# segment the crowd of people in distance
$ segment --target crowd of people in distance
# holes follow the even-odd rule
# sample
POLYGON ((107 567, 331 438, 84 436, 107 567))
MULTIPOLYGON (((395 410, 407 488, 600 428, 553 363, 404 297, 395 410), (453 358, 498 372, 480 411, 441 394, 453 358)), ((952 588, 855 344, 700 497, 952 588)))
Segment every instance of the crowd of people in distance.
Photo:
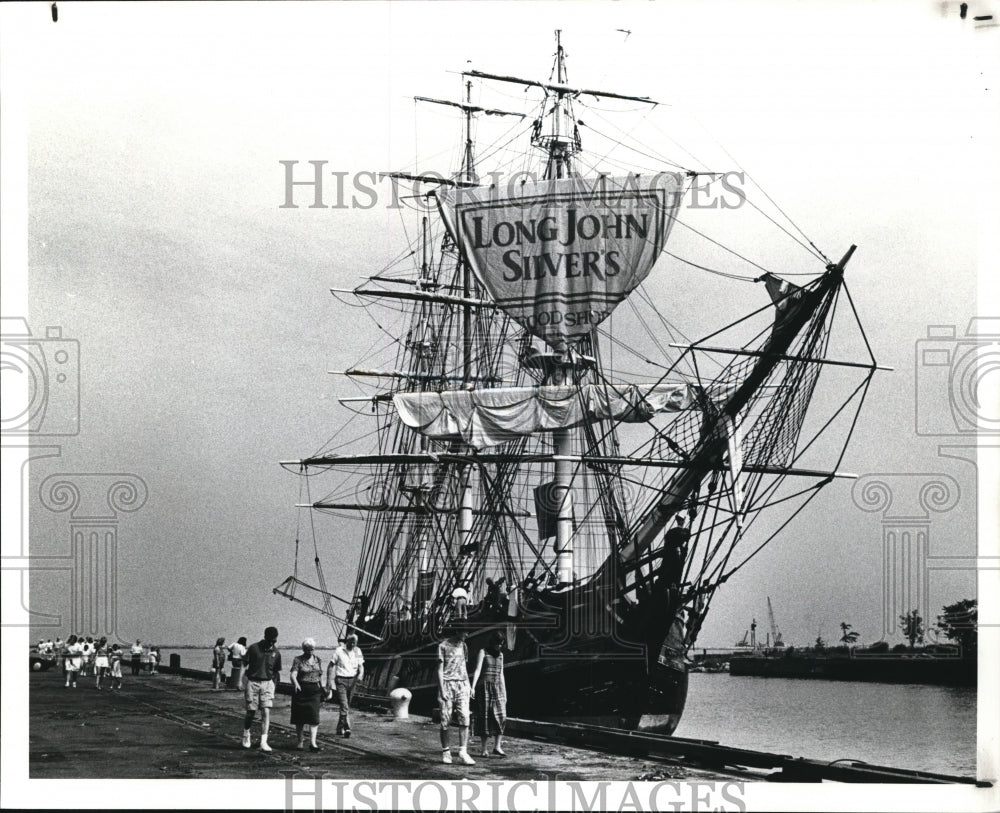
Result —
MULTIPOLYGON (((36 647, 37 654, 55 657, 61 662, 66 688, 77 688, 79 678, 93 677, 97 690, 102 691, 106 684, 111 692, 122 688, 122 670, 127 651, 118 643, 110 643, 106 637, 98 638, 73 634, 64 641, 60 638, 39 641, 36 647)), ((144 647, 139 639, 129 647, 128 656, 133 676, 144 672, 153 675, 157 674, 160 661, 160 647, 149 646, 144 647)))

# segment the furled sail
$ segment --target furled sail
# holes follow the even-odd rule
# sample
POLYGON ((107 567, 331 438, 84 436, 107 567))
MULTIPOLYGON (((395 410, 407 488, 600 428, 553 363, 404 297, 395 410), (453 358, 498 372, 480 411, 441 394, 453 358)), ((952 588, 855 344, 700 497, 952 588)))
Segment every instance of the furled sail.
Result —
POLYGON ((683 174, 662 173, 648 178, 639 177, 586 179, 575 177, 531 183, 445 189, 437 194, 443 220, 480 283, 513 319, 562 353, 604 320, 649 273, 664 246, 683 195, 683 174))
POLYGON ((677 412, 698 406, 698 386, 685 383, 674 383, 645 387, 633 385, 618 387, 602 384, 589 384, 578 386, 540 386, 433 392, 394 393, 393 400, 397 413, 406 425, 435 440, 460 440, 478 449, 494 446, 528 434, 567 428, 603 419, 642 422, 661 412, 677 412))

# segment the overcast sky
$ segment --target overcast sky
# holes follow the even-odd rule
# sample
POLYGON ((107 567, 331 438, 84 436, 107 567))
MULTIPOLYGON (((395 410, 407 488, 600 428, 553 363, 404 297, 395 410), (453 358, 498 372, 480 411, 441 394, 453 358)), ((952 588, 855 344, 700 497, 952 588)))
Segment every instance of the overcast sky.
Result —
MULTIPOLYGON (((270 593, 293 569, 298 483, 277 461, 309 455, 350 416, 335 400, 356 390, 326 373, 356 361, 376 338, 371 324, 328 294, 382 268, 405 244, 398 214, 387 210, 285 209, 282 160, 327 160, 329 169, 350 172, 410 168, 419 153, 423 169, 450 169, 456 120, 438 117, 418 132, 412 95, 456 98, 467 59, 482 70, 548 78, 555 28, 562 27, 573 82, 653 97, 672 106, 663 118, 722 145, 824 252, 835 258, 858 243, 846 277, 877 358, 896 372, 878 374, 844 471, 944 474, 962 491, 954 510, 932 517, 931 555, 972 556, 975 546, 975 472, 971 465, 937 454, 943 439, 915 433, 916 346, 931 325, 954 325, 961 337, 976 310, 978 110, 982 103, 976 70, 982 34, 959 22, 955 3, 776 3, 531 5, 404 4, 183 6, 67 3, 53 25, 46 5, 19 12, 19 40, 6 40, 4 81, 20 89, 27 123, 28 319, 36 336, 55 324, 80 346, 80 432, 60 441, 59 455, 35 462, 29 499, 32 554, 59 557, 69 552, 69 518, 40 505, 37 488, 52 473, 133 473, 149 487, 143 508, 118 517, 117 628, 122 636, 166 643, 202 643, 279 626, 283 642, 331 638, 325 619, 270 593)), ((882 631, 882 516, 857 509, 848 480, 831 485, 792 529, 719 592, 698 644, 730 646, 756 617, 763 626, 769 595, 787 641, 837 638, 843 620, 874 642, 882 631)), ((342 595, 351 591, 361 528, 353 523, 320 549, 329 586, 342 595)), ((66 573, 52 572, 32 579, 32 610, 63 615, 63 626, 33 629, 32 637, 71 633, 66 573)), ((677 320, 696 335, 697 316, 713 308, 716 279, 676 291, 677 320)), ((932 572, 930 608, 974 594, 970 573, 932 572)), ((784 243, 746 244, 778 272, 799 270, 803 258, 784 243)), ((935 426, 949 422, 947 384, 930 378, 921 408, 935 426)))

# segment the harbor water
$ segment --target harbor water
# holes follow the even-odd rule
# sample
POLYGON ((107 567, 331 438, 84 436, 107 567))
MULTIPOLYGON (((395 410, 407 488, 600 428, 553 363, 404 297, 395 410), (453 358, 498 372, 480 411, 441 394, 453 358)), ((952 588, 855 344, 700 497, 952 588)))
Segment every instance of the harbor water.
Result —
MULTIPOLYGON (((711 740, 729 746, 821 760, 855 759, 877 765, 974 777, 976 766, 976 688, 903 684, 749 677, 734 677, 724 673, 691 673, 686 711, 675 734, 680 737, 711 740)), ((212 649, 172 649, 165 646, 161 653, 166 664, 172 651, 180 655, 183 667, 210 670, 212 649)), ((281 648, 284 680, 300 648, 281 648)), ((317 654, 326 664, 333 650, 319 647, 317 654)), ((508 708, 509 716, 518 717, 517 708, 508 708)))
POLYGON ((725 745, 821 760, 853 759, 886 766, 974 777, 976 766, 976 688, 964 687, 733 676, 723 673, 692 673, 685 713, 675 734, 682 737, 716 740, 725 745))

